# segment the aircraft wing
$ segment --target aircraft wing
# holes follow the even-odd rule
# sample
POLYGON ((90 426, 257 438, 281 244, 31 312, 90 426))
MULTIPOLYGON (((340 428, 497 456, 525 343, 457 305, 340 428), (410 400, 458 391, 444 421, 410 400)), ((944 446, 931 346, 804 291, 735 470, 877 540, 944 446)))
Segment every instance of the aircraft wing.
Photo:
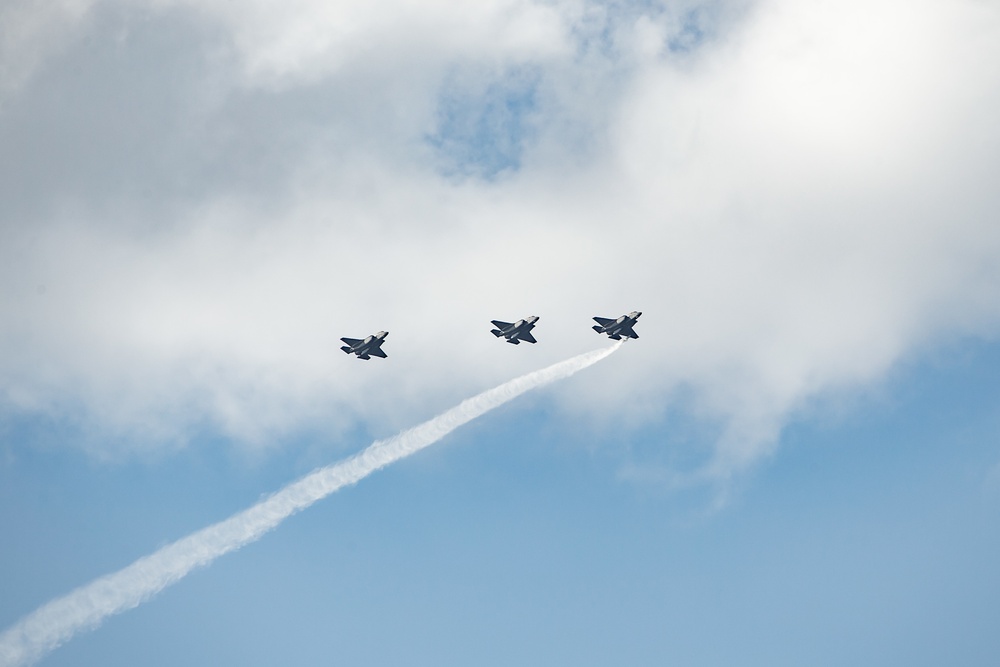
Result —
POLYGON ((619 333, 623 336, 626 336, 635 339, 639 338, 633 328, 628 327, 626 328, 622 328, 619 333))
POLYGON ((530 332, 525 331, 521 333, 518 337, 522 340, 529 343, 537 343, 537 340, 532 336, 530 332))
POLYGON ((512 326, 512 323, 495 320, 492 320, 491 323, 499 329, 504 330, 512 326))
POLYGON ((602 326, 607 326, 615 322, 617 320, 607 318, 597 317, 592 318, 602 326))
POLYGON ((357 345, 364 341, 363 340, 344 337, 340 339, 348 345, 352 347, 357 345))
POLYGON ((367 353, 372 356, 376 356, 382 358, 387 358, 386 353, 382 351, 381 347, 374 347, 369 349, 367 353))

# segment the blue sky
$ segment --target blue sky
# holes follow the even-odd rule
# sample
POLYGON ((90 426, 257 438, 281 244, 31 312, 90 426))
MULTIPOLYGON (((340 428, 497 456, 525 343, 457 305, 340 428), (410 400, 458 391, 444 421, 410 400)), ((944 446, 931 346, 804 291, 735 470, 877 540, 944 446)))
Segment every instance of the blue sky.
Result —
POLYGON ((1000 649, 989 622, 997 613, 1000 499, 1000 300, 1000 205, 993 175, 1000 171, 1000 12, 967 0, 590 2, 393 3, 384 9, 307 0, 235 10, 223 0, 81 0, 0 8, 0 527, 0 631, 51 600, 258 501, 292 481, 513 377, 601 346, 589 319, 642 309, 638 340, 578 375, 503 406, 432 447, 318 503, 266 536, 50 653, 41 664, 329 664, 582 664, 620 662, 697 664, 994 664, 1000 649), (539 314, 538 345, 506 346, 489 335, 489 321, 539 314), (388 330, 387 359, 361 363, 340 353, 338 338, 388 330))
MULTIPOLYGON (((888 380, 880 398, 865 399, 836 418, 808 419, 788 427, 779 454, 742 482, 739 495, 722 511, 704 514, 699 503, 653 485, 621 483, 614 472, 622 466, 614 436, 571 435, 550 425, 549 396, 528 396, 449 437, 446 441, 317 504, 260 541, 193 574, 143 607, 112 619, 52 654, 44 664, 163 664, 219 662, 311 664, 336 657, 346 663, 488 664, 668 661, 686 664, 938 664, 949 659, 972 665, 989 665, 1000 650, 992 625, 1000 582, 995 565, 1000 552, 1000 455, 997 451, 1000 347, 964 340, 930 363, 912 363, 888 380)), ((220 443, 206 443, 164 463, 103 466, 65 452, 18 449, 17 463, 3 467, 3 529, 13 539, 3 551, 4 589, 4 621, 14 622, 22 611, 242 507, 307 468, 300 450, 258 466, 240 465, 220 443)), ((662 448, 665 422, 635 446, 662 448)))

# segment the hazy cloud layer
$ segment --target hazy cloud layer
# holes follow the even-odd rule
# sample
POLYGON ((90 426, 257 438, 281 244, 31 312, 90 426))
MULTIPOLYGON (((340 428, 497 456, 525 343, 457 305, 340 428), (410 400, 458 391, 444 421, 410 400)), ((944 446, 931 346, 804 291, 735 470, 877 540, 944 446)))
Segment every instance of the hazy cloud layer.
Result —
POLYGON ((640 340, 573 386, 564 408, 631 425, 660 419, 679 394, 698 415, 724 424, 709 471, 726 476, 768 452, 785 417, 810 398, 875 382, 894 362, 936 342, 963 335, 995 336, 1000 316, 1000 230, 995 175, 1000 169, 1000 8, 971 0, 634 4, 498 0, 464 6, 442 2, 348 3, 106 2, 4 9, 0 103, 3 198, 0 219, 0 407, 9 414, 50 414, 82 426, 96 452, 112 441, 134 449, 177 443, 207 428, 257 446, 305 429, 334 434, 360 421, 380 435, 500 379, 599 345, 588 318, 641 309, 640 340), (489 319, 540 315, 537 346, 504 346, 488 335, 489 319), (354 363, 337 349, 339 336, 359 336, 387 328, 389 362, 354 363))

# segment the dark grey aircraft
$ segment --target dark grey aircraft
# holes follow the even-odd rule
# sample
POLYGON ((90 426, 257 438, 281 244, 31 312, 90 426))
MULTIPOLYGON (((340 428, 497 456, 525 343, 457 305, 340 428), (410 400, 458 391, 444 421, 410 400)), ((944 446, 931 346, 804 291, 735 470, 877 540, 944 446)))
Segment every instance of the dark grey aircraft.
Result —
POLYGON ((639 338, 633 328, 642 313, 639 311, 633 311, 616 319, 597 317, 592 318, 599 324, 591 327, 599 333, 605 333, 611 338, 615 340, 619 340, 623 337, 636 339, 639 338))
POLYGON ((340 348, 347 354, 356 354, 359 359, 369 360, 371 355, 384 358, 388 356, 382 351, 381 346, 388 335, 388 331, 381 331, 377 333, 369 336, 362 340, 344 337, 340 339, 347 344, 340 348))
POLYGON ((515 323, 511 323, 495 320, 491 322, 497 328, 490 330, 496 337, 505 337, 508 343, 516 345, 522 341, 530 343, 537 343, 536 339, 530 333, 539 319, 539 316, 531 316, 527 318, 519 320, 515 323))

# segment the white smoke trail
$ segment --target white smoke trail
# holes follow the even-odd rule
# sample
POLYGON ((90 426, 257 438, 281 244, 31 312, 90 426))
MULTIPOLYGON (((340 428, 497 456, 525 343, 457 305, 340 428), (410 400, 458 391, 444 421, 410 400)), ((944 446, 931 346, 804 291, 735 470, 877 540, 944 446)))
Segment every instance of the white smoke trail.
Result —
POLYGON ((608 356, 620 347, 620 342, 608 348, 583 354, 512 380, 469 399, 440 415, 388 439, 375 442, 359 453, 343 461, 315 471, 248 509, 168 545, 115 573, 107 575, 39 608, 0 635, 0 667, 11 667, 31 664, 70 639, 77 631, 94 628, 109 616, 133 608, 182 578, 195 568, 207 565, 220 556, 256 540, 290 516, 343 487, 357 482, 371 473, 436 442, 455 429, 530 390, 570 376, 608 356))

